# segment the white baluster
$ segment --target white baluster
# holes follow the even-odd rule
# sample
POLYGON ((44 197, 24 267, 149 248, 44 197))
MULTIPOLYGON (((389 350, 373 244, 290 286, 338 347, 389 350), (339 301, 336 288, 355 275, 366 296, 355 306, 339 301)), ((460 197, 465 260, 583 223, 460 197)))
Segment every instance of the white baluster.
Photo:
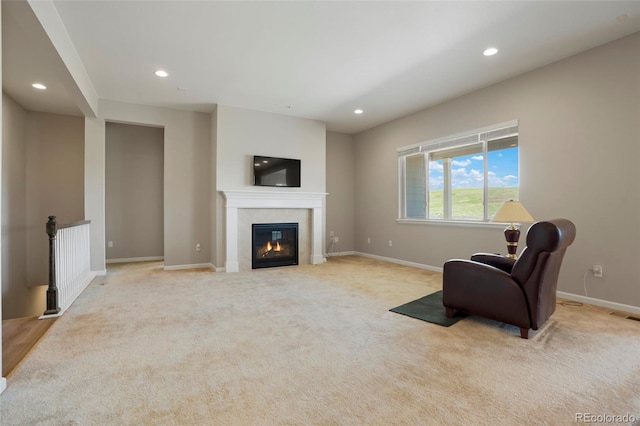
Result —
POLYGON ((58 302, 62 312, 66 310, 80 293, 84 290, 91 278, 90 263, 90 224, 85 223, 77 226, 63 227, 57 231, 55 243, 56 271, 56 279, 58 291, 58 302))

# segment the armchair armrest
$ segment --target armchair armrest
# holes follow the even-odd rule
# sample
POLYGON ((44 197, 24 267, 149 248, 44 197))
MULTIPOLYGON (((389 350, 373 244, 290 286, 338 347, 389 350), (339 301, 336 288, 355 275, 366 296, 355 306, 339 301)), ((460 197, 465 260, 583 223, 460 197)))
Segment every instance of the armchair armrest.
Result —
POLYGON ((514 264, 516 260, 500 255, 489 253, 477 253, 471 256, 471 261, 479 262, 488 265, 495 267, 505 272, 510 274, 512 270, 514 264))
POLYGON ((445 262, 443 270, 443 288, 445 295, 449 292, 461 292, 467 295, 476 294, 490 295, 499 298, 506 293, 511 293, 524 294, 522 289, 513 279, 509 274, 493 266, 473 261, 461 259, 453 259, 445 262))

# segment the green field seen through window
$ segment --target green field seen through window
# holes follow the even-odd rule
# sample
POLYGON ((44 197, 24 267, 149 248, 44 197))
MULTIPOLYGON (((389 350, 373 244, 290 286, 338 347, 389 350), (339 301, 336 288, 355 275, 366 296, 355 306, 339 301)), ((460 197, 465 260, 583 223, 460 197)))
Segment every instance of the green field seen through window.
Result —
MULTIPOLYGON (((482 220, 483 216, 483 187, 476 188, 458 188, 452 190, 452 220, 482 220)), ((489 217, 493 217, 497 211, 506 200, 519 200, 519 189, 516 187, 490 187, 488 191, 489 217)), ((437 219, 443 217, 443 190, 431 190, 429 193, 429 219, 437 219)))

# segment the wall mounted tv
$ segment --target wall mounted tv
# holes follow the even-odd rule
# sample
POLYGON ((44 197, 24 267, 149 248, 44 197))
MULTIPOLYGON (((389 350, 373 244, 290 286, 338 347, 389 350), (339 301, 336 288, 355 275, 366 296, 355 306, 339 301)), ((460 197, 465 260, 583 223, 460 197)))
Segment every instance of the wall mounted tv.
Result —
POLYGON ((261 156, 253 156, 253 170, 254 186, 301 187, 301 160, 261 156))

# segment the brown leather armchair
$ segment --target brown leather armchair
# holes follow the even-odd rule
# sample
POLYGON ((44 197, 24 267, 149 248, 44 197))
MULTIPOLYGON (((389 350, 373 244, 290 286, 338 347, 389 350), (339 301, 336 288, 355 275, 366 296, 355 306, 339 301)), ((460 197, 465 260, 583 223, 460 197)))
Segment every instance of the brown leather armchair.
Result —
POLYGON ((453 259, 444 263, 443 278, 443 302, 448 317, 452 317, 457 310, 514 325, 520 328, 521 338, 528 338, 529 329, 538 330, 554 312, 556 307, 556 291, 558 275, 566 249, 575 239, 576 228, 571 221, 564 219, 557 219, 534 223, 527 232, 526 246, 517 260, 494 254, 480 253, 473 255, 470 260, 453 259))

